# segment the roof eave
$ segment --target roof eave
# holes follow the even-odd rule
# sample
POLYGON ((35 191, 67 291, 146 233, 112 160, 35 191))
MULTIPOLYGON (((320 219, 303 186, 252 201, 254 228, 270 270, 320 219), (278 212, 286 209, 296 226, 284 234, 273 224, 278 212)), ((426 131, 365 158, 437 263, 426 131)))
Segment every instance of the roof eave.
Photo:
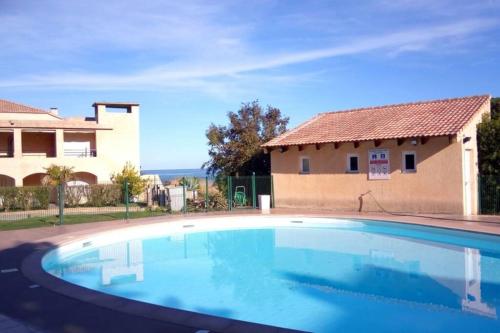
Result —
POLYGON ((365 142, 377 140, 392 140, 405 139, 427 137, 444 137, 453 136, 458 134, 458 132, 450 132, 448 133, 432 134, 403 136, 393 137, 368 138, 353 139, 347 140, 336 140, 314 141, 303 142, 289 143, 284 143, 268 144, 268 143, 261 145, 261 148, 273 148, 297 146, 306 145, 325 144, 344 143, 365 142))

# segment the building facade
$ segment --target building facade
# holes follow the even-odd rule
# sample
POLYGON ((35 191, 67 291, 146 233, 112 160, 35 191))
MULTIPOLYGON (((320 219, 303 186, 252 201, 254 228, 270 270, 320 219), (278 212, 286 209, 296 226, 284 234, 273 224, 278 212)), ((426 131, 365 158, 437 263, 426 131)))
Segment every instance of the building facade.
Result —
POLYGON ((58 115, 58 109, 47 111, 3 100, 0 100, 0 186, 25 186, 40 185, 45 175, 45 168, 53 164, 66 166, 74 168, 76 180, 88 184, 110 181, 112 173, 120 171, 128 161, 138 168, 140 167, 139 152, 139 105, 135 103, 115 103, 97 102, 93 104, 94 110, 94 115, 90 117, 70 118, 63 118, 58 115))
POLYGON ((490 95, 402 104, 343 111, 323 113, 265 144, 263 148, 271 154, 271 166, 274 183, 275 207, 299 207, 322 208, 349 211, 376 211, 461 214, 477 214, 478 207, 477 188, 478 166, 476 126, 490 111, 490 95))

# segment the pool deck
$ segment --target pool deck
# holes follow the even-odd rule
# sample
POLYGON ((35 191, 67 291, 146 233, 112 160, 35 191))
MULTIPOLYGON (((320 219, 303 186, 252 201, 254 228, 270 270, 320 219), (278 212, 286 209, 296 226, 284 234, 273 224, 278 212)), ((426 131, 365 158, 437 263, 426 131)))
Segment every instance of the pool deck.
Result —
MULTIPOLYGON (((110 296, 107 301, 116 303, 116 307, 94 302, 95 298, 87 293, 90 301, 85 301, 64 295, 64 290, 74 293, 75 289, 63 287, 58 292, 54 291, 58 286, 49 285, 49 289, 27 277, 40 268, 32 262, 45 251, 56 244, 95 233, 147 224, 152 224, 173 221, 196 219, 206 216, 262 215, 255 211, 238 211, 230 213, 206 214, 195 214, 184 216, 165 216, 134 220, 101 222, 0 232, 0 331, 6 333, 29 332, 62 332, 71 333, 106 332, 207 332, 202 330, 210 329, 210 332, 255 332, 257 328, 261 332, 294 332, 267 326, 250 324, 215 317, 191 315, 187 316, 185 312, 177 312, 178 317, 186 316, 182 319, 174 318, 170 320, 155 308, 142 304, 125 304, 110 296)), ((376 213, 347 213, 324 210, 282 209, 274 209, 270 215, 287 216, 308 216, 368 219, 391 221, 479 232, 500 235, 500 216, 478 216, 468 217, 444 215, 395 215, 376 213)), ((105 301, 107 297, 98 297, 105 301)))

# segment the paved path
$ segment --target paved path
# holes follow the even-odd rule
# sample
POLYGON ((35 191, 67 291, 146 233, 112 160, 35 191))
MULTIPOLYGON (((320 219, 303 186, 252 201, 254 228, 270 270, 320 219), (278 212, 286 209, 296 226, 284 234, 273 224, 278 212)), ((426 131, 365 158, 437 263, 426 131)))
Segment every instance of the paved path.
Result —
POLYGON ((14 320, 11 318, 4 315, 0 314, 0 332, 5 333, 43 333, 43 332, 30 327, 24 323, 19 321, 14 320))
MULTIPOLYGON (((50 227, 0 232, 0 312, 13 319, 17 323, 21 322, 43 332, 80 333, 95 333, 104 332, 108 333, 141 332, 166 332, 193 333, 202 328, 181 326, 125 314, 120 312, 102 308, 58 294, 41 287, 36 286, 21 273, 20 269, 22 260, 35 250, 51 245, 38 240, 47 237, 82 231, 114 229, 127 226, 124 221, 111 221, 100 223, 93 223, 60 227, 50 227)), ((12 332, 24 332, 18 327, 19 331, 12 332)), ((4 332, 0 326, 0 332, 4 332)))

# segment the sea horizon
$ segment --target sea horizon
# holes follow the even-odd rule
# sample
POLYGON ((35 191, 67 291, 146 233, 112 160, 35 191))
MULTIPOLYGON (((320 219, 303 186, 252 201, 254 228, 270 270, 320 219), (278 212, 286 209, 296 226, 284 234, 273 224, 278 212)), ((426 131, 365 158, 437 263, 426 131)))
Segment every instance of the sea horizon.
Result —
MULTIPOLYGON (((187 168, 183 169, 153 169, 141 170, 141 175, 159 175, 161 180, 164 181, 175 179, 183 177, 190 177, 203 178, 207 177, 206 169, 196 168, 187 168)), ((214 177, 209 176, 210 179, 214 177)))

